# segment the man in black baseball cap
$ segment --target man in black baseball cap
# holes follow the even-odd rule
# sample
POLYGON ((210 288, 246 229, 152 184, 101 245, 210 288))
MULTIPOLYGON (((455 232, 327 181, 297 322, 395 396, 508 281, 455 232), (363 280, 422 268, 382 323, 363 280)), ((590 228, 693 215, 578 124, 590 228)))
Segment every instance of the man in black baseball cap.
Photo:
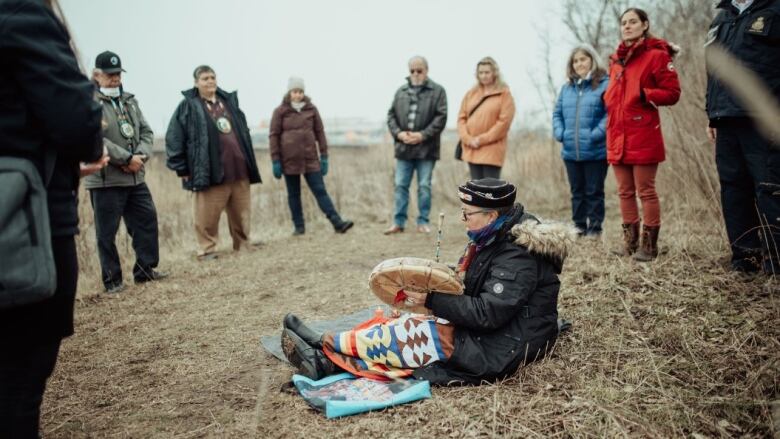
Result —
POLYGON ((109 165, 100 172, 84 178, 84 185, 89 191, 94 213, 98 254, 101 266, 102 279, 107 293, 119 293, 125 289, 120 260, 114 241, 122 218, 132 240, 137 260, 132 269, 136 284, 165 278, 168 274, 156 270, 159 260, 158 222, 156 210, 151 193, 145 182, 145 164, 150 157, 154 134, 141 111, 137 99, 122 88, 122 67, 120 58, 115 52, 105 51, 96 56, 93 80, 98 86, 96 98, 103 108, 103 142, 110 158, 109 165))
POLYGON ((122 72, 126 72, 122 67, 121 60, 117 54, 113 52, 109 51, 105 51, 97 55, 95 62, 95 68, 106 74, 112 74, 122 72))

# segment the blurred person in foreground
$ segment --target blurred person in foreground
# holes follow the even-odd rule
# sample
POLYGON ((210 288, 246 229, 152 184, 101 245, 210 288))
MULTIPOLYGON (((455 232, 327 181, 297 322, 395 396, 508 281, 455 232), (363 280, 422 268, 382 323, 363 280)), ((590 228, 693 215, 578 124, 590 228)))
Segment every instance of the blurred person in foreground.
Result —
MULTIPOLYGON (((773 276, 780 273, 780 139, 771 139, 758 130, 750 109, 719 78, 708 75, 706 108, 709 119, 708 136, 715 144, 716 162, 720 182, 722 209, 732 254, 731 264, 732 270, 749 275, 762 272, 773 276)), ((723 0, 716 6, 719 11, 708 32, 706 47, 716 45, 723 49, 758 76, 769 94, 780 104, 780 0, 723 0)))
POLYGON ((606 129, 607 115, 603 100, 603 96, 608 84, 608 78, 600 57, 590 45, 583 44, 573 48, 567 64, 567 83, 561 88, 553 114, 553 128, 555 140, 562 143, 561 155, 565 165, 571 190, 572 220, 582 235, 592 237, 600 236, 605 215, 604 184, 608 168, 606 157, 606 129))
POLYGON ((237 92, 228 92, 218 87, 215 70, 206 65, 200 65, 193 72, 194 88, 182 91, 184 98, 178 106, 170 121, 166 137, 167 166, 182 179, 183 188, 194 193, 194 227, 199 247, 198 260, 209 260, 217 257, 216 250, 218 243, 219 220, 223 211, 227 211, 228 223, 234 251, 249 248, 251 204, 250 185, 261 181, 245 116, 239 106, 237 92))
POLYGON ((270 151, 274 177, 279 179, 284 175, 288 198, 288 205, 291 212, 294 228, 293 236, 306 234, 301 198, 301 174, 314 195, 320 209, 326 216, 337 233, 345 233, 355 224, 351 221, 342 219, 336 210, 325 186, 324 178, 329 172, 328 146, 321 117, 309 96, 305 95, 303 78, 289 77, 287 91, 282 102, 273 112, 269 134, 270 151))
POLYGON ((408 61, 409 75, 406 79, 407 83, 403 85, 396 91, 393 102, 387 116, 387 124, 394 141, 394 154, 396 161, 394 182, 395 190, 393 225, 383 233, 387 235, 403 232, 405 228, 409 198, 409 188, 415 171, 417 175, 418 216, 417 221, 417 231, 423 233, 431 233, 429 216, 432 198, 432 176, 435 163, 440 157, 440 136, 446 125, 447 115, 447 97, 444 88, 428 77, 428 61, 420 56, 415 56, 408 61))
MULTIPOLYGON (((35 164, 46 187, 54 265, 56 269, 56 288, 52 297, 39 302, 0 310, 0 438, 39 438, 40 409, 47 380, 54 370, 62 339, 73 334, 73 310, 77 284, 78 268, 74 235, 78 233, 77 192, 79 177, 79 162, 94 162, 81 168, 84 174, 99 171, 109 160, 102 152, 100 105, 93 99, 94 87, 80 70, 57 2, 53 0, 0 0, 0 57, 4 60, 0 73, 0 156, 27 158, 35 164)), ((1 197, 11 197, 6 191, 1 197)))
POLYGON ((665 160, 665 150, 658 107, 674 105, 679 99, 681 91, 678 77, 672 59, 679 49, 650 33, 650 22, 646 12, 637 8, 629 8, 620 17, 622 41, 610 59, 609 83, 604 99, 608 114, 607 129, 607 160, 612 167, 617 182, 623 232, 623 245, 613 253, 623 256, 633 256, 634 260, 644 262, 652 261, 658 254, 657 242, 661 223, 660 201, 654 185, 659 164, 665 160), (643 222, 640 241, 640 220, 637 194, 642 203, 643 222))
POLYGON ((103 143, 109 154, 109 165, 100 171, 83 179, 85 188, 89 190, 94 214, 98 253, 101 267, 101 275, 106 293, 118 293, 124 290, 121 264, 115 241, 121 220, 123 219, 137 258, 132 270, 136 284, 163 279, 169 274, 155 270, 159 262, 158 220, 155 205, 148 187, 145 182, 145 163, 149 160, 154 136, 141 111, 134 95, 125 91, 122 85, 122 61, 116 53, 106 51, 96 56, 93 79, 98 86, 95 96, 102 106, 104 124, 103 143))
POLYGON ((559 277, 566 255, 576 236, 574 229, 559 223, 541 222, 516 202, 516 186, 501 180, 488 178, 469 182, 458 188, 462 218, 469 241, 456 269, 466 286, 462 295, 405 291, 407 305, 425 306, 429 315, 409 313, 366 328, 335 333, 317 334, 291 313, 285 317, 282 344, 285 355, 301 374, 316 379, 344 370, 360 376, 381 380, 411 377, 428 380, 433 384, 477 384, 510 376, 522 365, 541 359, 553 348, 559 334, 557 305, 560 286, 559 277))
POLYGON ((462 160, 468 163, 471 179, 492 178, 499 178, 505 161, 509 133, 515 112, 515 104, 508 85, 504 82, 497 63, 492 57, 484 57, 477 63, 476 74, 477 83, 465 95, 461 103, 458 118, 458 133, 462 147, 462 160))

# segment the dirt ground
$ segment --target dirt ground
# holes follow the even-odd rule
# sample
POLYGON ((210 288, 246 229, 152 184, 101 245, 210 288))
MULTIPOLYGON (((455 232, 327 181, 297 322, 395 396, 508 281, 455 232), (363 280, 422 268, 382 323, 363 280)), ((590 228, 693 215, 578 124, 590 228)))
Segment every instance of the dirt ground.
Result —
MULTIPOLYGON (((184 257, 166 265, 173 276, 159 283, 133 287, 117 297, 83 292, 77 306, 77 335, 67 340, 46 398, 43 418, 46 437, 396 437, 490 437, 639 435, 768 436, 771 430, 768 401, 778 391, 778 296, 765 291, 766 281, 743 282, 720 272, 718 265, 692 261, 715 275, 710 282, 692 282, 685 274, 688 261, 670 256, 654 265, 640 266, 606 255, 603 243, 585 241, 576 249, 567 267, 585 267, 565 272, 561 303, 561 314, 575 322, 573 331, 562 338, 554 354, 542 363, 528 367, 506 382, 477 388, 433 389, 434 399, 331 422, 309 408, 301 398, 279 391, 293 371, 259 348, 259 336, 279 332, 282 317, 289 310, 309 319, 327 319, 377 303, 367 288, 367 275, 379 261, 401 255, 433 257, 435 237, 409 233, 387 238, 380 233, 385 224, 359 224, 346 235, 336 235, 323 224, 302 237, 271 240, 253 252, 225 255, 212 262, 198 262, 184 257)), ((463 243, 458 225, 449 223, 443 243, 444 260, 454 260, 463 243)))
MULTIPOLYGON (((160 212, 162 244, 161 268, 172 273, 165 281, 132 287, 115 297, 101 293, 94 252, 89 247, 92 234, 88 212, 82 212, 81 262, 83 269, 76 309, 76 335, 66 340, 44 401, 42 420, 45 437, 178 437, 397 437, 770 437, 780 421, 780 304, 777 284, 764 277, 746 281, 724 270, 726 249, 719 223, 704 212, 668 203, 661 243, 665 254, 652 264, 640 265, 608 254, 608 248, 620 240, 614 199, 608 198, 608 222, 603 241, 579 240, 565 265, 559 307, 561 315, 575 323, 571 332, 562 336, 551 357, 524 368, 504 382, 464 388, 433 388, 433 399, 337 420, 326 420, 298 396, 280 391, 294 371, 260 348, 260 336, 279 333, 284 313, 294 312, 306 319, 331 319, 378 303, 366 286, 370 269, 385 259, 402 256, 434 257, 436 237, 409 232, 388 238, 380 232, 388 226, 386 206, 357 211, 363 193, 349 191, 349 181, 328 180, 336 201, 358 223, 347 235, 336 235, 308 200, 304 206, 310 216, 305 237, 291 238, 289 219, 272 217, 268 210, 285 211, 282 185, 272 180, 263 185, 253 225, 264 245, 251 252, 232 254, 224 226, 220 259, 199 263, 193 257, 187 200, 171 181, 160 183, 155 178, 175 179, 168 173, 152 171, 150 184, 160 212)), ((531 181, 514 175, 528 209, 549 218, 565 219, 569 213, 558 173, 548 173, 550 180, 531 181)), ((466 241, 456 206, 436 191, 433 212, 446 211, 442 255, 444 261, 456 261, 466 241)), ((362 168, 363 192, 389 191, 387 173, 362 168)), ((437 187, 453 187, 463 170, 437 166, 437 187)), ((119 237, 123 257, 128 253, 126 239, 119 237)), ((336 167, 350 157, 335 155, 336 167)))

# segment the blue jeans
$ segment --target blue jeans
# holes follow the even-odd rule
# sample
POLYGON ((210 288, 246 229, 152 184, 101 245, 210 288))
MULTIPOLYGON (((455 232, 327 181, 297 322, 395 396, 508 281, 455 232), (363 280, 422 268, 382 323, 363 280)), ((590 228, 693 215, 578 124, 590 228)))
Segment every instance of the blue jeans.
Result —
POLYGON ((409 198, 409 189, 415 169, 417 173, 418 189, 418 203, 419 215, 417 219, 417 225, 429 224, 429 217, 431 206, 431 182, 435 161, 419 159, 411 160, 404 160, 398 159, 396 163, 395 178, 395 204, 394 221, 395 225, 404 228, 407 218, 407 213, 409 198))
MULTIPOLYGON (((334 206, 326 190, 325 184, 321 172, 318 171, 309 173, 303 174, 307 184, 315 197, 317 203, 321 210, 334 226, 340 223, 341 219, 334 206)), ((301 190, 300 175, 285 175, 284 176, 288 194, 288 203, 291 213, 294 225, 296 229, 303 229, 305 225, 301 200, 301 190)))
POLYGON ((602 231, 602 225, 605 216, 604 193, 604 182, 608 168, 606 160, 580 161, 564 160, 571 190, 572 216, 573 221, 582 234, 591 235, 599 235, 602 231))

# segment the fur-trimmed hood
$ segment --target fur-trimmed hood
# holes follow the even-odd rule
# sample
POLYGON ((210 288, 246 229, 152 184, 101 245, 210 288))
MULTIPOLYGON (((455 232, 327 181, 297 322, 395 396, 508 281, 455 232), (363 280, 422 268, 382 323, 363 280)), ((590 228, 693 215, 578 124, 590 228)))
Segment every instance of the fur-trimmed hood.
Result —
POLYGON ((516 244, 527 248, 529 252, 540 255, 551 261, 556 267, 558 272, 562 269, 563 263, 577 238, 577 229, 572 225, 550 220, 540 220, 526 214, 520 222, 512 227, 510 232, 516 244))
MULTIPOLYGON (((673 60, 681 53, 682 49, 680 45, 657 37, 649 37, 644 40, 641 43, 634 51, 630 58, 632 59, 637 57, 642 52, 649 50, 660 50, 668 53, 673 60)), ((620 62, 617 49, 610 57, 610 64, 620 62)), ((622 44, 621 42, 618 46, 618 51, 622 44)), ((624 63, 628 63, 627 59, 624 63)))

